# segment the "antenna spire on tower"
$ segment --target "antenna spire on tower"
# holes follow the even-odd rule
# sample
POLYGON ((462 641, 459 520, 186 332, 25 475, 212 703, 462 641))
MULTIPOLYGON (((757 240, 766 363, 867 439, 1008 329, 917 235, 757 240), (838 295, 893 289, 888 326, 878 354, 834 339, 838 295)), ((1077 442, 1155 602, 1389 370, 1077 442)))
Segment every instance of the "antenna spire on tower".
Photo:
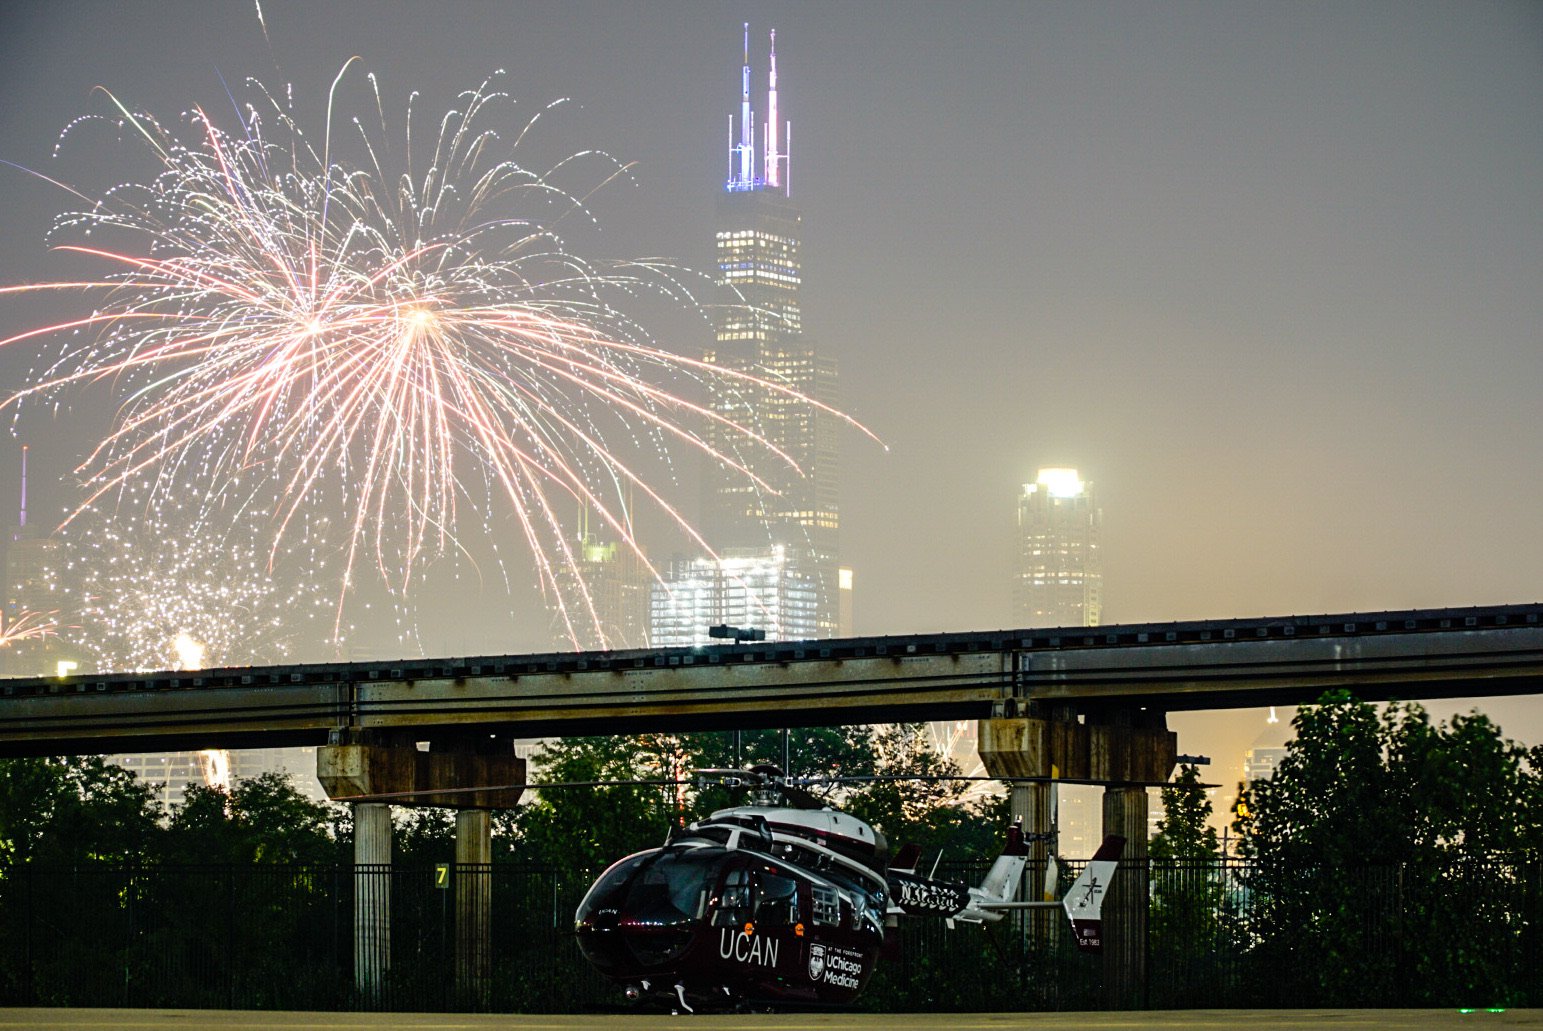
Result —
POLYGON ((27 515, 27 478, 28 446, 23 444, 22 450, 20 493, 19 528, 25 528, 27 515))
POLYGON ((730 190, 751 190, 755 184, 753 130, 754 121, 751 103, 751 74, 749 50, 749 22, 744 22, 744 55, 742 67, 742 84, 739 141, 735 146, 736 161, 731 169, 730 190))
POLYGON ((780 170, 781 160, 778 151, 779 128, 778 119, 778 92, 775 38, 775 28, 770 33, 770 42, 767 111, 765 171, 766 184, 771 187, 779 187, 781 180, 780 170))

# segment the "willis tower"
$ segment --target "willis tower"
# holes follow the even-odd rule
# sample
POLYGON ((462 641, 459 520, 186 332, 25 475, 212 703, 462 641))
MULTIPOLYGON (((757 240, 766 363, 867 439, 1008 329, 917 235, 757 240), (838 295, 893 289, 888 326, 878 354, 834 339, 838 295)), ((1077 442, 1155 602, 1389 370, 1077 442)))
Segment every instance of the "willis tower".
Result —
MULTIPOLYGON (((731 295, 714 320, 714 345, 705 356, 710 362, 756 374, 825 405, 836 405, 837 367, 835 360, 818 352, 805 338, 801 306, 801 215, 790 199, 790 125, 779 117, 775 30, 771 34, 763 120, 758 122, 753 105, 749 29, 746 25, 739 106, 730 117, 730 171, 717 205, 714 255, 718 282, 731 295)), ((789 456, 796 469, 767 452, 720 432, 712 443, 747 462, 765 487, 715 468, 705 474, 702 528, 706 539, 721 554, 780 553, 789 573, 814 593, 808 626, 784 626, 781 637, 830 637, 851 630, 843 624, 843 594, 849 595, 850 575, 839 570, 839 524, 837 478, 837 418, 828 412, 760 386, 725 387, 712 402, 714 409, 733 422, 755 427, 771 446, 789 456)))

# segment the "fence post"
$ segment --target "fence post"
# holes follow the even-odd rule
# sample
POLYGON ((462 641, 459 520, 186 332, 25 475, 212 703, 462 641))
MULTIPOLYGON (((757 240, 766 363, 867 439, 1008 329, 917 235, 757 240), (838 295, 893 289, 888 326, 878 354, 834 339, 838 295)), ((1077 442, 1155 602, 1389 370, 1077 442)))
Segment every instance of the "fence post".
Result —
POLYGON ((25 1002, 30 1006, 35 1002, 35 988, 36 976, 33 963, 33 937, 35 932, 33 917, 33 896, 35 889, 35 880, 33 866, 29 861, 25 866, 25 921, 26 925, 25 942, 25 966, 27 981, 24 996, 25 1002))
POLYGON ((227 962, 226 981, 226 1009, 235 1010, 237 960, 235 953, 236 927, 236 897, 234 881, 234 864, 226 864, 227 924, 226 947, 227 962))
POLYGON ((133 1004, 132 990, 133 986, 131 961, 136 952, 134 945, 134 904, 135 882, 133 868, 124 868, 125 881, 124 894, 126 902, 125 937, 123 943, 123 1000, 122 1005, 130 1008, 133 1004))

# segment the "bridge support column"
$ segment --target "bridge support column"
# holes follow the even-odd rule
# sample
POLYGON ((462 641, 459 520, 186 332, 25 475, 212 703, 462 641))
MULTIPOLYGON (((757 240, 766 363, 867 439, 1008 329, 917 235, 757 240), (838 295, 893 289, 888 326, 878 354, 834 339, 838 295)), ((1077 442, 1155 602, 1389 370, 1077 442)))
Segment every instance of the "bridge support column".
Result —
MULTIPOLYGON (((1045 888, 1045 872, 1047 864, 1053 860, 1052 843, 1056 829, 1055 816, 1055 784, 1046 782, 1013 783, 1009 790, 1009 818, 1020 824, 1028 838, 1028 863, 1022 897, 1029 901, 1041 901, 1045 888)), ((1054 927, 1054 914, 1042 910, 1030 910, 1026 916, 1024 930, 1032 943, 1050 942, 1054 927)))
POLYGON ((454 876, 457 992, 461 999, 474 1005, 487 1002, 489 988, 492 882, 491 813, 485 810, 462 809, 456 813, 456 839, 454 876))
POLYGON ((371 802, 353 804, 354 842, 354 963, 355 987, 362 1005, 376 1009, 386 1003, 386 983, 390 968, 391 922, 391 863, 392 841, 391 810, 388 804, 371 802))
POLYGON ((383 798, 402 805, 458 808, 455 893, 457 989, 468 999, 485 999, 489 979, 491 876, 491 821, 488 809, 516 806, 525 784, 526 762, 513 754, 511 740, 482 734, 433 739, 427 752, 410 739, 352 729, 337 732, 338 741, 317 749, 318 776, 329 797, 337 800, 368 799, 355 802, 355 976, 361 999, 366 1006, 382 1005, 390 957, 390 809, 383 798))
MULTIPOLYGON (((1056 773, 1048 752, 1040 746, 1047 720, 981 720, 977 728, 979 753, 988 774, 999 777, 1051 777, 1056 773)), ((1054 818, 1055 785, 1048 781, 1012 783, 1009 788, 1009 810, 1011 819, 1022 824, 1023 831, 1029 838, 1029 860, 1024 891, 1028 900, 1039 900, 1043 892, 1045 867, 1053 855, 1052 842, 1056 829, 1054 818)), ((1054 926, 1050 914, 1032 910, 1026 921, 1025 931, 1033 943, 1047 942, 1054 926)))
POLYGON ((1126 839, 1126 845, 1107 895, 1103 912, 1104 972, 1105 1002, 1110 1009, 1137 1009, 1145 1006, 1147 969, 1148 867, 1148 824, 1149 800, 1147 787, 1111 785, 1105 788, 1103 799, 1103 831, 1105 835, 1120 835, 1126 839))
MULTIPOLYGON (((1070 781, 1104 783, 1104 832, 1128 839, 1122 860, 1104 907, 1105 984, 1110 1007, 1138 1007, 1144 995, 1146 971, 1147 839, 1147 794, 1144 785, 1166 782, 1175 766, 1177 751, 1176 735, 1167 729, 1164 712, 1140 709, 1100 710, 1081 716, 1062 706, 1052 712, 1030 716, 981 720, 978 729, 979 751, 985 767, 993 776, 1027 778, 1060 777, 1070 781)), ((1011 803, 1014 814, 1024 813, 1026 832, 1048 829, 1048 784, 1014 784, 1011 803), (1044 811, 1042 822, 1030 823, 1027 817, 1044 811)))

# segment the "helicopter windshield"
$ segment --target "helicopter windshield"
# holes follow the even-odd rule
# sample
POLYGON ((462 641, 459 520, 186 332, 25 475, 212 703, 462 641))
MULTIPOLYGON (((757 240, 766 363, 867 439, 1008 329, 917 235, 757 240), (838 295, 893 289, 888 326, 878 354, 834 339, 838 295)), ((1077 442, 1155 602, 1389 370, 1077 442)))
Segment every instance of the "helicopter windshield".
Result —
POLYGON ((628 883, 635 872, 653 853, 645 852, 629 856, 615 863, 605 871, 590 889, 582 901, 577 912, 577 921, 584 924, 602 923, 607 926, 614 926, 628 883))
POLYGON ((704 915, 708 898, 710 876, 714 869, 714 857, 700 856, 691 852, 666 852, 658 855, 654 862, 641 869, 633 879, 622 908, 623 919, 634 925, 667 926, 698 919, 704 915))

